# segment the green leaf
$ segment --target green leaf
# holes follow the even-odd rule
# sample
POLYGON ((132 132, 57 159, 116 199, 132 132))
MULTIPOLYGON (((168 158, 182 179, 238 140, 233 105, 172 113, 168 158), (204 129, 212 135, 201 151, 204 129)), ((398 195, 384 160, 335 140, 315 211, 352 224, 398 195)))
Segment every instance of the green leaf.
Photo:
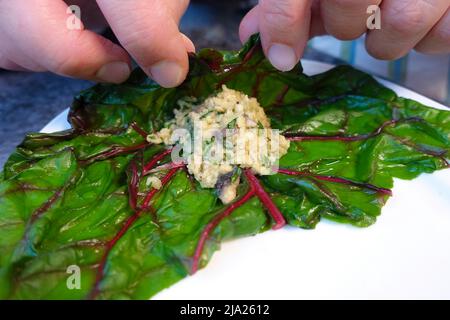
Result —
POLYGON ((258 37, 254 35, 239 52, 222 52, 206 48, 190 58, 190 71, 186 81, 176 89, 164 89, 148 78, 142 70, 136 69, 127 82, 121 85, 99 84, 79 94, 75 99, 69 114, 70 130, 51 134, 33 133, 28 135, 6 163, 0 181, 0 299, 146 299, 192 273, 198 265, 205 266, 222 241, 263 232, 271 227, 276 213, 267 201, 272 201, 289 224, 311 230, 323 218, 363 227, 373 224, 389 196, 394 177, 412 179, 422 173, 447 168, 450 149, 450 112, 429 108, 411 100, 401 98, 368 75, 348 66, 340 66, 320 75, 309 77, 301 73, 301 65, 287 73, 277 72, 264 57, 258 37), (144 133, 160 129, 171 118, 180 98, 194 97, 200 101, 222 88, 222 84, 256 97, 270 118, 272 125, 292 140, 288 153, 280 159, 280 172, 271 176, 259 177, 260 187, 248 179, 248 170, 237 171, 235 179, 240 175, 237 200, 230 207, 222 204, 215 189, 204 189, 183 169, 170 167, 170 158, 163 146, 147 144, 144 133), (67 286, 68 266, 77 265, 81 269, 80 289, 71 289, 67 286), (151 179, 159 178, 163 185, 159 190, 153 189, 151 179), (258 192, 265 192, 269 197, 264 202, 258 192))

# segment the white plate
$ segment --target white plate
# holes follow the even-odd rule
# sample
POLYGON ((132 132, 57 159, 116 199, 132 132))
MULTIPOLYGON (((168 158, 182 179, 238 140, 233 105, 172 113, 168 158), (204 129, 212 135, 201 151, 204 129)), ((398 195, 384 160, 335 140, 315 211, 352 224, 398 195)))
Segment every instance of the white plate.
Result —
MULTIPOLYGON (((432 174, 424 174, 412 181, 395 180, 394 195, 388 202, 375 225, 362 229, 323 220, 316 229, 310 231, 289 227, 276 231, 271 231, 252 237, 226 242, 214 256, 207 267, 156 295, 155 299, 368 299, 450 299, 450 170, 443 170, 432 174)), ((443 105, 390 82, 379 79, 383 84, 397 92, 399 96, 410 98, 439 109, 446 109, 443 105)), ((42 132, 53 132, 69 128, 66 110, 44 127, 42 132)), ((306 73, 313 74, 324 72, 334 66, 304 59, 303 64, 306 73)))

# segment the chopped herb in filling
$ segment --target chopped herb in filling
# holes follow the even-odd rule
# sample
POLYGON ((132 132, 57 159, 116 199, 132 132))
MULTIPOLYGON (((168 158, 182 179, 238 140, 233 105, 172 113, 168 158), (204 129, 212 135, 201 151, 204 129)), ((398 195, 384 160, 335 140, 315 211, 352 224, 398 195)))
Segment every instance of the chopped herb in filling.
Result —
MULTIPOLYGON (((289 141, 275 130, 271 130, 270 123, 263 109, 255 98, 250 97, 241 92, 223 86, 220 92, 199 104, 180 102, 180 109, 175 110, 175 118, 167 123, 166 127, 155 133, 149 135, 147 139, 150 143, 172 145, 179 143, 183 144, 193 142, 192 152, 185 155, 185 160, 188 170, 200 183, 202 187, 207 188, 217 187, 219 178, 232 173, 235 167, 250 168, 259 175, 267 175, 275 173, 273 169, 280 157, 287 153, 289 146, 289 141), (175 134, 176 140, 173 135, 179 129, 184 130, 185 134, 175 134)), ((228 203, 235 198, 238 182, 232 180, 230 174, 227 181, 220 183, 219 196, 224 203, 228 203)))

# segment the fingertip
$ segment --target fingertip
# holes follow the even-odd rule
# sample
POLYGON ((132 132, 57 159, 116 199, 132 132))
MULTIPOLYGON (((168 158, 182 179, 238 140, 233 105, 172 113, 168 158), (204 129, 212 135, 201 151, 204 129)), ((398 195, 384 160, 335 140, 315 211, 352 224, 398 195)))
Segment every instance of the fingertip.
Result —
POLYGON ((182 40, 186 49, 188 53, 195 53, 196 51, 195 45, 194 44, 190 38, 185 35, 186 34, 181 33, 182 40))
POLYGON ((258 21, 258 6, 256 6, 250 10, 244 17, 241 22, 239 26, 239 37, 241 42, 244 43, 254 34, 258 33, 259 32, 258 21))
POLYGON ((310 31, 311 11, 311 0, 302 1, 288 0, 266 0, 259 3, 260 9, 258 19, 262 46, 266 56, 275 68, 281 71, 289 71, 293 69, 302 55, 308 39, 310 31))
MULTIPOLYGON (((153 62, 150 66, 144 66, 143 68, 148 75, 161 86, 165 88, 171 88, 176 87, 184 81, 187 75, 189 67, 188 52, 195 52, 195 47, 190 39, 182 34, 180 34, 182 41, 180 42, 176 42, 172 41, 172 47, 171 58, 167 55, 157 62, 153 62)), ((141 67, 142 63, 140 63, 141 67)))
POLYGON ((171 88, 179 86, 185 79, 188 73, 189 65, 188 52, 195 52, 195 46, 189 38, 180 32, 178 37, 174 35, 171 40, 166 43, 165 49, 168 54, 164 55, 159 51, 160 60, 155 61, 149 57, 152 60, 150 65, 145 59, 138 59, 138 62, 149 76, 160 85, 165 88, 171 88))
POLYGON ((257 30, 256 32, 252 32, 250 27, 249 26, 247 21, 243 19, 239 27, 239 38, 241 42, 241 43, 245 43, 249 39, 252 34, 257 33, 257 30))
POLYGON ((273 43, 267 51, 267 56, 272 65, 277 69, 284 72, 292 70, 295 66, 298 63, 299 59, 295 52, 294 48, 287 45, 278 43, 273 43))
POLYGON ((188 37, 181 34, 178 25, 178 17, 185 7, 179 1, 169 4, 164 0, 153 0, 150 7, 147 0, 136 0, 131 7, 125 1, 117 0, 103 0, 98 2, 101 9, 118 39, 126 50, 149 76, 163 87, 169 88, 177 86, 182 83, 186 76, 189 68, 188 52, 195 52, 195 47, 188 37))
POLYGON ((160 85, 165 88, 171 88, 175 87, 179 85, 183 82, 186 77, 187 72, 178 62, 170 61, 161 61, 156 63, 150 67, 146 70, 147 74, 160 85))

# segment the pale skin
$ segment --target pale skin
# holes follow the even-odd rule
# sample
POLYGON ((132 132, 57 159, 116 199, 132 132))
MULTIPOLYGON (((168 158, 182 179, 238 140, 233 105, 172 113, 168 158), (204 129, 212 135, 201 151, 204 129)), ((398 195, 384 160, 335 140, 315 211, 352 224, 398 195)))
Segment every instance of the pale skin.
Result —
MULTIPOLYGON (((135 60, 146 73, 164 87, 175 87, 184 80, 188 71, 188 53, 196 51, 192 41, 179 31, 179 21, 189 4, 189 0, 77 0, 68 1, 58 0, 0 0, 0 68, 36 72, 47 71, 66 76, 103 82, 120 83, 128 78, 131 68, 131 59, 135 60), (81 18, 84 24, 82 30, 70 30, 66 25, 67 17, 67 4, 81 4, 81 9, 85 8, 81 18), (118 46, 89 29, 94 26, 109 25, 122 45, 118 46)), ((291 70, 301 58, 307 42, 311 37, 322 34, 329 34, 343 40, 355 39, 366 33, 366 46, 369 53, 377 59, 392 60, 403 56, 413 49, 426 54, 450 54, 450 0, 261 0, 243 19, 239 29, 241 41, 246 41, 252 33, 260 32, 264 51, 274 67, 282 71, 291 70), (381 7, 381 30, 367 30, 367 7, 374 4, 381 7)))

